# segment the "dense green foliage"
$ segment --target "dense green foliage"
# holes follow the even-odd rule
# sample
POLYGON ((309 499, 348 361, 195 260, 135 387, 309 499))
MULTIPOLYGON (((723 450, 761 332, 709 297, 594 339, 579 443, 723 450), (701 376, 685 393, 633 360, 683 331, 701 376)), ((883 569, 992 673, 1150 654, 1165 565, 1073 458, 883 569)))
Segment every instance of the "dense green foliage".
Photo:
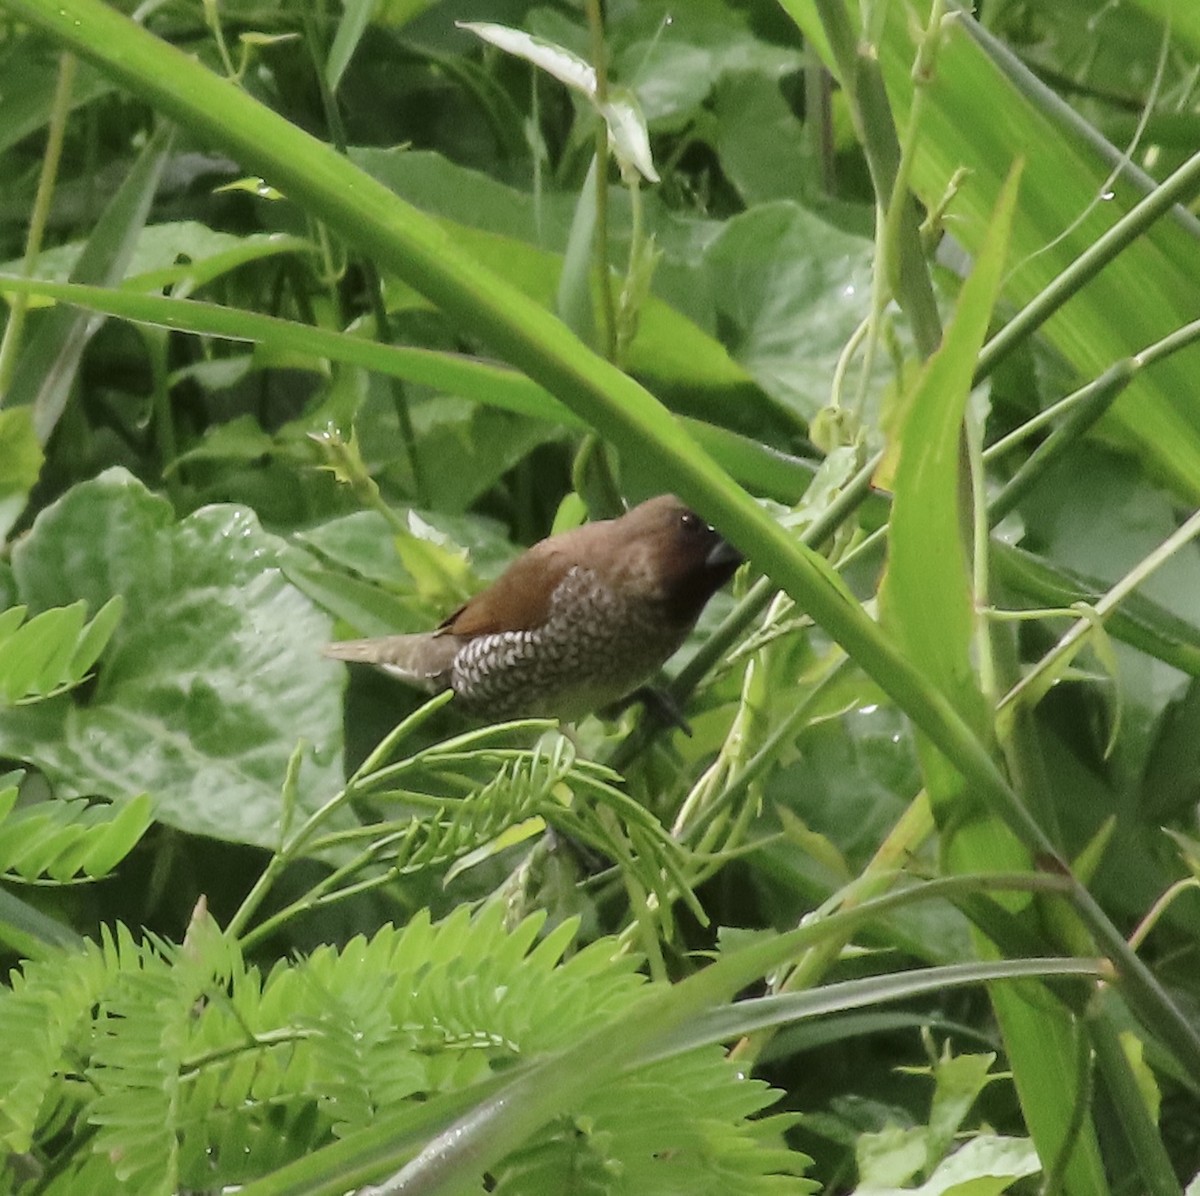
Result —
POLYGON ((0 295, 0 945, 0 1193, 347 1192, 675 1192, 1180 1193, 1200 1170, 1200 554, 1200 415, 1200 220, 1199 8, 1169 0, 988 0, 972 18, 937 0, 645 0, 186 1, 0 0, 0 295), (565 730, 540 719, 480 728, 448 703, 319 656, 327 639, 431 627, 538 537, 666 489, 694 504, 751 558, 667 673, 691 736, 636 710, 565 730))

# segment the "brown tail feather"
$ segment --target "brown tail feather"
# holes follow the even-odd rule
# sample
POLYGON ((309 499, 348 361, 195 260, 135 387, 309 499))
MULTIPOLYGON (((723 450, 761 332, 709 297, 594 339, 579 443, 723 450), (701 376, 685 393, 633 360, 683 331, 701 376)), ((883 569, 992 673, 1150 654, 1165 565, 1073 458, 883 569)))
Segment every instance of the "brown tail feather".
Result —
POLYGON ((460 645, 454 637, 421 633, 337 642, 325 645, 321 653, 327 657, 354 663, 373 664, 397 678, 436 692, 448 688, 452 663, 460 645))

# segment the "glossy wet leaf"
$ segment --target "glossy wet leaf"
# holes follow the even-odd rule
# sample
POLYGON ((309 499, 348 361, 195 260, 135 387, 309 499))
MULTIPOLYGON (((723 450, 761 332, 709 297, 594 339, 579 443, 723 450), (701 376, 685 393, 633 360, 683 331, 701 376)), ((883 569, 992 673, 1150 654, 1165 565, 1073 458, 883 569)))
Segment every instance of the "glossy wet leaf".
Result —
POLYGON ((287 759, 299 738, 310 744, 301 775, 299 806, 308 810, 341 787, 341 721, 337 667, 319 658, 319 647, 329 636, 329 622, 282 574, 285 546, 242 507, 208 507, 177 523, 166 503, 123 472, 112 472, 79 487, 42 514, 14 554, 14 574, 22 599, 37 607, 83 598, 91 607, 121 593, 127 610, 99 664, 95 689, 79 699, 68 695, 0 714, 0 747, 48 774, 62 796, 100 794, 119 801, 148 792, 159 820, 181 829, 239 842, 273 844, 287 759))

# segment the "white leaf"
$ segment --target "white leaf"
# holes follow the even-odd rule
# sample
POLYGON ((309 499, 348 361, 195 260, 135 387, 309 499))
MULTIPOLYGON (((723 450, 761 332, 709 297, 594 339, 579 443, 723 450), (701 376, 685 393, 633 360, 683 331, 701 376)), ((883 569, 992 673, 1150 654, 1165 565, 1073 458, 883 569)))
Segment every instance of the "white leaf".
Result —
POLYGON ((596 74, 594 68, 583 59, 555 43, 528 34, 512 27, 486 22, 456 22, 457 27, 473 33, 485 41, 508 53, 532 63, 594 103, 596 88, 596 74))

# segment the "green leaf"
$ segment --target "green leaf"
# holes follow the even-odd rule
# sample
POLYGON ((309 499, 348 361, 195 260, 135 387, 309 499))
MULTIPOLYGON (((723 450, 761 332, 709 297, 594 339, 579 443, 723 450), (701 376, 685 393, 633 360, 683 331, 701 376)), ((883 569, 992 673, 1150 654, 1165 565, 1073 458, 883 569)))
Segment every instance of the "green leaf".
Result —
POLYGON ((103 650, 120 618, 124 603, 119 596, 109 601, 90 624, 84 625, 84 602, 45 611, 21 626, 27 609, 23 606, 14 607, 0 614, 0 704, 38 700, 79 683, 103 650))
POLYGON ((85 614, 84 603, 77 602, 69 606, 44 611, 30 620, 0 643, 0 699, 10 704, 27 697, 47 694, 68 679, 70 658, 83 628, 85 614))
POLYGON ((831 380, 847 340, 870 311, 873 247, 868 240, 843 232, 790 200, 763 204, 730 219, 705 252, 703 272, 714 299, 718 320, 726 328, 729 351, 765 391, 809 421, 829 402, 831 380))
MULTIPOLYGON (((560 1052, 596 1021, 631 1009, 646 991, 642 980, 607 938, 563 958, 577 927, 567 922, 542 935, 544 914, 506 928, 504 908, 495 904, 472 917, 464 907, 436 924, 422 911, 403 928, 389 926, 261 972, 247 967, 235 945, 205 915, 193 919, 183 948, 136 942, 123 926, 84 950, 25 965, 0 996, 0 1035, 13 1044, 0 1103, 0 1140, 17 1151, 68 1117, 76 1127, 97 1126, 98 1156, 107 1170, 86 1189, 157 1192, 239 1184, 254 1190, 316 1191, 312 1159, 341 1154, 359 1178, 339 1190, 380 1175, 380 1160, 364 1165, 353 1153, 383 1128, 388 1148, 465 1105, 454 1094, 495 1090, 490 1072, 528 1073, 525 1060, 560 1052)), ((651 1196, 686 1191, 716 1195, 811 1191, 802 1175, 809 1160, 782 1144, 783 1121, 759 1116, 775 1097, 764 1083, 741 1076, 722 1051, 711 1046, 606 1078, 588 1089, 527 1147, 514 1140, 495 1171, 498 1192, 559 1191, 558 1182, 535 1183, 522 1177, 629 1174, 629 1190, 651 1196)))
POLYGON ((87 847, 78 868, 90 877, 97 878, 108 874, 128 855, 153 820, 152 802, 148 796, 140 795, 119 808, 115 816, 106 826, 103 834, 89 836, 87 847))
POLYGON ((112 597, 97 613, 78 638, 69 663, 70 678, 74 681, 82 680, 101 655, 120 621, 124 611, 124 598, 118 593, 112 597))
POLYGON ((784 99, 776 76, 760 71, 727 72, 717 83, 713 101, 717 124, 715 145, 723 167, 749 208, 778 200, 795 200, 805 192, 805 152, 803 127, 784 99))
MULTIPOLYGON (((1014 220, 1010 261, 1014 268, 1005 283, 1005 298, 1018 304, 1029 300, 1149 191, 1153 182, 1133 169, 1111 174, 1120 157, 968 15, 950 25, 933 77, 922 84, 925 113, 912 182, 923 201, 932 206, 945 192, 950 175, 965 167, 970 173, 953 206, 955 236, 974 254, 982 246, 1009 162, 1019 154, 1024 160, 1023 201, 1014 220), (1106 185, 1113 197, 1097 200, 1106 185)), ((1195 317, 1195 279, 1200 268, 1200 245, 1193 227, 1168 214, 1113 259, 1044 325, 1043 334, 1083 379, 1098 377, 1114 360, 1135 354, 1195 317)), ((1194 346, 1136 377, 1100 427, 1137 451, 1151 470, 1167 477, 1189 499, 1200 495, 1200 423, 1196 416, 1193 385, 1200 349, 1194 346)), ((912 101, 911 40, 903 12, 891 8, 880 56, 900 122, 912 101)))
MULTIPOLYGON (((961 516, 959 470, 963 421, 975 366, 1001 282, 1021 174, 1019 166, 1010 172, 971 274, 963 286, 942 345, 920 373, 902 428, 890 533, 888 573, 880 593, 885 622, 914 662, 982 735, 989 732, 991 712, 976 679, 970 658, 974 619, 961 516)), ((1076 1053, 1071 1046, 1074 1030, 1065 1012, 1053 1017, 1008 992, 998 992, 993 997, 1030 1129, 1042 1149, 1053 1156, 1072 1132, 1071 1115, 1060 1100, 1063 1075, 1072 1075, 1076 1053)), ((922 756, 932 808, 942 825, 957 817, 960 821, 946 850, 950 866, 959 872, 1004 864, 1017 869, 1027 865, 1027 850, 992 817, 968 817, 969 789, 946 759, 926 744, 922 756)), ((1081 1132, 1080 1147, 1070 1164, 1075 1183, 1095 1183, 1102 1174, 1093 1130, 1089 1122, 1081 1132)))
MULTIPOLYGON (((542 246, 565 244, 576 202, 553 192, 542 198, 540 224, 532 199, 480 173, 458 167, 433 154, 362 149, 351 152, 351 159, 409 202, 436 213, 438 223, 448 236, 547 309, 553 307, 562 269, 561 257, 542 246)), ((640 310, 637 335, 629 348, 628 367, 668 396, 679 412, 759 436, 766 427, 794 432, 798 426, 763 395, 725 346, 700 325, 698 313, 681 300, 730 285, 721 277, 700 288, 691 267, 669 303, 652 294, 640 310), (729 402, 731 392, 739 402, 729 402)), ((653 220, 652 194, 646 197, 648 230, 665 253, 664 262, 691 262, 696 256, 695 242, 706 243, 717 230, 706 221, 699 229, 688 225, 681 237, 678 223, 663 212, 653 220)), ((628 209, 628 200, 610 191, 613 265, 624 267, 628 235, 617 214, 628 209)), ((820 254, 820 240, 815 238, 810 250, 820 254)), ((865 254, 866 242, 857 246, 865 254)))
POLYGON ((50 775, 61 794, 101 794, 121 802, 149 792, 160 820, 182 829, 240 842, 273 845, 288 757, 299 737, 314 745, 301 772, 299 807, 308 812, 341 786, 341 715, 337 668, 319 657, 319 646, 329 638, 329 624, 280 572, 287 546, 261 530, 251 513, 239 507, 208 507, 175 524, 169 506, 121 471, 112 471, 76 487, 41 515, 13 555, 19 593, 34 607, 76 597, 99 607, 117 592, 123 596, 127 614, 113 633, 94 691, 81 706, 66 695, 33 707, 0 712, 0 746, 6 754, 29 761, 50 775))
POLYGON ((549 421, 577 425, 579 420, 541 388, 512 370, 462 355, 417 348, 381 345, 364 337, 208 303, 34 279, 6 277, 0 288, 53 297, 92 310, 155 326, 262 344, 273 353, 316 361, 325 358, 367 368, 389 375, 469 397, 486 404, 549 421))
MULTIPOLYGON (((0 118, 0 152, 7 151, 46 126, 55 89, 58 66, 57 56, 13 54, 5 62, 5 101, 0 118)), ((70 97, 72 109, 82 108, 113 90, 113 85, 105 76, 86 64, 81 64, 77 69, 70 97)))
POLYGON ((82 801, 48 800, 23 807, 4 820, 0 844, 0 871, 13 873, 23 881, 53 881, 61 884, 82 878, 97 880, 109 874, 132 850, 152 822, 151 802, 144 795, 122 806, 92 805, 82 801))
POLYGON ((34 430, 31 410, 27 406, 0 410, 0 543, 4 540, 24 508, 30 491, 38 479, 44 459, 41 447, 34 430))
POLYGON ((568 238, 564 250, 563 264, 556 292, 555 312, 585 343, 595 344, 595 318, 593 308, 592 278, 596 229, 597 203, 596 175, 599 163, 598 156, 594 155, 580 190, 568 238))
MULTIPOLYGON (((314 252, 313 243, 298 237, 273 232, 240 236, 214 230, 197 221, 177 221, 142 227, 133 239, 121 273, 111 273, 102 281, 136 291, 158 291, 169 287, 182 296, 241 266, 286 253, 314 252)), ((99 280, 81 277, 88 245, 80 242, 71 242, 40 253, 29 273, 44 281, 85 283, 99 280)), ((0 264, 0 274, 23 274, 23 262, 18 260, 0 264)))
POLYGON ((927 676, 982 730, 988 720, 970 660, 973 614, 961 515, 959 470, 963 423, 975 365, 1003 276, 1009 230, 1018 194, 1019 168, 1011 173, 991 223, 989 236, 962 291, 941 347, 925 365, 905 406, 907 414, 899 434, 900 457, 895 476, 887 575, 880 595, 885 619, 912 660, 920 662, 927 676))
POLYGON ((997 1059, 994 1053, 971 1055, 951 1055, 948 1042, 944 1045, 942 1057, 935 1062, 933 1069, 935 1088, 930 1111, 927 1139, 929 1144, 928 1156, 930 1160, 940 1160, 948 1151, 966 1119, 968 1113, 985 1086, 995 1078, 990 1070, 997 1059))
MULTIPOLYGON (((24 348, 5 400, 10 404, 31 406, 34 430, 39 442, 44 444, 64 411, 84 348, 100 325, 94 318, 66 309, 50 313, 36 334, 24 348)), ((113 284, 123 278, 137 239, 144 226, 156 188, 170 150, 171 138, 170 127, 163 125, 149 141, 135 165, 95 226, 70 275, 74 282, 113 284)))
MULTIPOLYGON (((338 154, 180 51, 96 0, 62 0, 50 7, 31 0, 8 0, 11 9, 65 45, 104 62, 105 68, 146 102, 237 159, 245 171, 261 174, 379 264, 381 271, 394 271, 461 330, 525 371, 630 456, 640 454, 659 471, 662 482, 714 521, 777 580, 926 731, 993 811, 1000 812, 1036 851, 1054 850, 957 709, 877 627, 823 559, 800 546, 704 455, 663 407, 634 380, 591 354, 569 331, 508 280, 487 267, 450 232, 355 169, 338 154)), ((1067 877, 1071 898, 1103 951, 1115 959, 1126 995, 1187 1064, 1200 1066, 1200 1039, 1090 896, 1067 877)))
POLYGON ((1041 1163, 1032 1144, 1027 1139, 1007 1138, 989 1134, 979 1134, 969 1139, 960 1149, 939 1165, 926 1182, 914 1188, 876 1187, 862 1187, 856 1190, 856 1196, 996 1196, 1010 1189, 1017 1180, 1041 1172, 1041 1163))
POLYGON ((326 85, 331 94, 336 94, 345 71, 371 20, 377 0, 346 0, 324 68, 326 85))
MULTIPOLYGON (((47 957, 56 948, 77 946, 79 941, 73 931, 48 916, 39 909, 9 893, 6 889, 0 888, 0 941, 14 953, 25 959, 39 959, 47 957)), ((4 1117, 0 1108, 0 1123, 4 1117)))

